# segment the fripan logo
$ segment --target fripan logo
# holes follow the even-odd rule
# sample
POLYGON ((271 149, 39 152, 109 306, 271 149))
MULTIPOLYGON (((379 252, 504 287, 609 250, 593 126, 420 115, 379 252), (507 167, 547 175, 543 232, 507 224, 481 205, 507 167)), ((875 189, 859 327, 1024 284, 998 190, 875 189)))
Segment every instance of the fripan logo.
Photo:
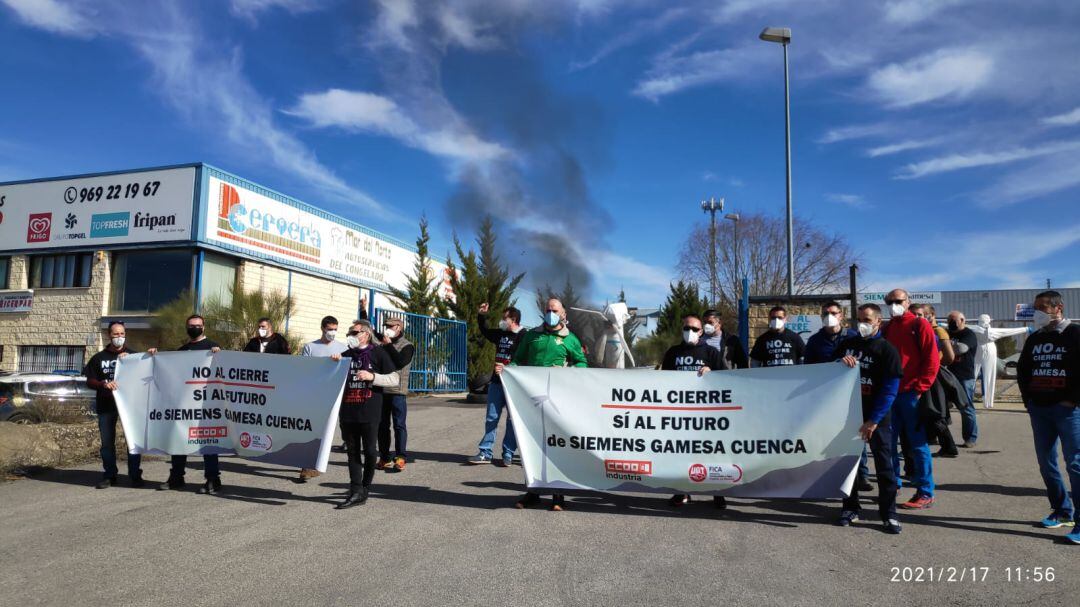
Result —
POLYGON ((29 215, 27 238, 27 243, 44 242, 48 242, 50 238, 52 213, 38 213, 29 215))
POLYGON ((91 238, 119 237, 128 235, 130 220, 130 212, 114 212, 116 213, 94 214, 91 219, 91 225, 90 234, 91 238))
MULTIPOLYGON (((176 215, 160 215, 156 216, 148 213, 136 213, 134 217, 133 227, 138 228, 148 228, 151 232, 157 228, 176 225, 176 215)), ((164 231, 174 231, 172 230, 161 230, 164 231)))

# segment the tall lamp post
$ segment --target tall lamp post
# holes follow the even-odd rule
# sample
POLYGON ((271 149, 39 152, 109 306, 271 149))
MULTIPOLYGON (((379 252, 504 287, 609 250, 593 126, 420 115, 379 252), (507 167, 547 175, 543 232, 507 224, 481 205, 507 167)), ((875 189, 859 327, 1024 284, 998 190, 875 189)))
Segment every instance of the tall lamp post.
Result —
POLYGON ((717 304, 717 282, 716 233, 716 212, 723 212, 724 204, 724 198, 719 198, 712 197, 701 202, 702 211, 711 215, 710 222, 710 252, 709 257, 710 297, 710 305, 714 308, 717 304))
POLYGON ((786 165, 787 231, 787 261, 788 265, 787 288, 788 299, 792 297, 794 289, 793 234, 791 160, 790 112, 788 53, 788 46, 791 40, 791 28, 766 27, 758 37, 764 41, 778 43, 783 46, 784 68, 786 165))
POLYGON ((736 293, 739 298, 741 298, 741 293, 739 289, 739 285, 741 277, 740 267, 738 231, 738 224, 740 220, 740 215, 737 213, 729 213, 724 216, 724 218, 733 221, 734 238, 735 284, 736 293))

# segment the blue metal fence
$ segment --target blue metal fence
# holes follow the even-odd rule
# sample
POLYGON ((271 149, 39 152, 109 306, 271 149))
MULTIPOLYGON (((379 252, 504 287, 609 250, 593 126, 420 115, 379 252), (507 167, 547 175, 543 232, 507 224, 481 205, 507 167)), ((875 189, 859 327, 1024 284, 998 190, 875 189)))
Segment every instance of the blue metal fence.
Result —
POLYGON ((409 379, 409 391, 414 392, 465 392, 467 388, 467 335, 466 322, 414 314, 399 311, 375 308, 373 320, 376 327, 381 327, 387 319, 394 318, 403 320, 405 336, 416 348, 409 379))

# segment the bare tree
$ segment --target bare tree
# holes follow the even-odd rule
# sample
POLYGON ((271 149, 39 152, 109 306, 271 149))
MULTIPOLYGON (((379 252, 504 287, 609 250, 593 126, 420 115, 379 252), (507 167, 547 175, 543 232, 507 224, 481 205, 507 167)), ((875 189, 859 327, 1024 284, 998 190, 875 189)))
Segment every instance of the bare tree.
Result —
MULTIPOLYGON (((786 292, 787 265, 786 256, 786 232, 784 219, 759 213, 742 215, 738 224, 738 268, 736 267, 735 226, 729 221, 717 225, 717 251, 720 305, 736 305, 743 274, 749 278, 751 295, 778 295, 786 292)), ((806 220, 796 220, 794 226, 794 285, 796 294, 811 294, 832 291, 847 291, 847 268, 853 263, 859 263, 859 256, 842 236, 828 233, 806 220)), ((680 278, 702 284, 709 284, 709 222, 700 222, 693 227, 680 249, 677 267, 680 278)))

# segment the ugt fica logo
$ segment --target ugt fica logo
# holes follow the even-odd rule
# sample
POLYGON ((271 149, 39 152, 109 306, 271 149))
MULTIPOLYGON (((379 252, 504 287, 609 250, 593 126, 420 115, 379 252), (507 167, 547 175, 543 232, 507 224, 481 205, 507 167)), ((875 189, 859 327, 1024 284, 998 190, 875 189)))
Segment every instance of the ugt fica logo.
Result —
POLYGON ((48 242, 50 238, 52 213, 36 213, 29 215, 27 238, 27 243, 48 242))

